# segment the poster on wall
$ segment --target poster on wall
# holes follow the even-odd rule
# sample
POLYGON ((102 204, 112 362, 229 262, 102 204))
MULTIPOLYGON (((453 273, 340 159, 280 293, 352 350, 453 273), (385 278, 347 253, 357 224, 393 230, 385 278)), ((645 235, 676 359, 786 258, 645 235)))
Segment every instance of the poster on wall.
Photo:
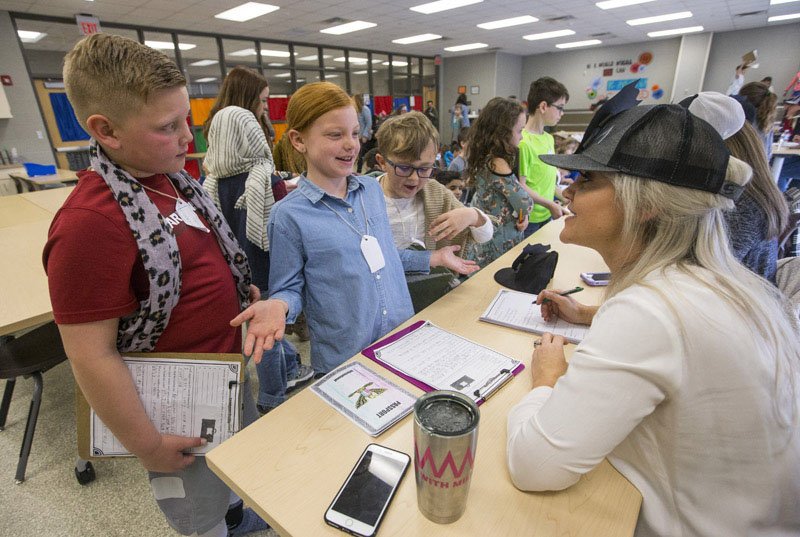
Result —
POLYGON ((593 106, 603 103, 614 95, 627 84, 637 81, 636 86, 639 90, 638 100, 644 100, 650 98, 658 100, 664 96, 664 91, 658 82, 649 79, 643 75, 654 62, 654 54, 649 51, 643 51, 635 58, 629 58, 609 59, 592 63, 586 64, 586 75, 592 78, 585 89, 586 96, 590 101, 594 101, 593 106))

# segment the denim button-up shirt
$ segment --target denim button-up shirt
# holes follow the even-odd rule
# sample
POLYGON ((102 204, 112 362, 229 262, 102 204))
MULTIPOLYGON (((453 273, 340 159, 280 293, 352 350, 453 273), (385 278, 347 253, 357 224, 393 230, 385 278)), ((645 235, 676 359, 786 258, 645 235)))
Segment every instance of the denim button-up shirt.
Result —
POLYGON ((328 372, 414 315, 404 272, 428 272, 430 267, 430 251, 396 250, 391 234, 383 193, 378 183, 371 177, 349 176, 346 197, 342 199, 331 196, 303 176, 296 189, 272 208, 268 225, 271 262, 269 284, 271 298, 281 299, 289 305, 286 323, 293 323, 305 305, 311 340, 311 363, 316 372, 328 372), (361 250, 361 236, 367 233, 377 239, 385 259, 385 267, 372 274, 361 250))

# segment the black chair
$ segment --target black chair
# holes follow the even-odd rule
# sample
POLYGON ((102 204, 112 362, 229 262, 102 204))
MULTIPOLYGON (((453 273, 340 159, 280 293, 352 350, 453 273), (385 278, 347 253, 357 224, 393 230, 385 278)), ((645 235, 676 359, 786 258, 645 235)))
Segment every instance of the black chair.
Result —
POLYGON ((15 479, 18 485, 24 481, 27 463, 29 457, 42 397, 43 383, 42 374, 67 359, 56 324, 51 322, 34 330, 0 345, 0 379, 7 379, 0 410, 0 432, 4 428, 16 380, 18 376, 33 377, 34 389, 19 458, 15 479))

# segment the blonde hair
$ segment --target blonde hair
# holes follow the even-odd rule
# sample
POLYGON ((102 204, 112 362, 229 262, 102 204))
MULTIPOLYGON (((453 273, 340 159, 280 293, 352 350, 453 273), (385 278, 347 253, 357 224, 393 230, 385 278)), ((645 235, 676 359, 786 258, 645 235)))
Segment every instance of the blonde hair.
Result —
MULTIPOLYGON (((797 365, 800 360, 796 321, 791 318, 785 308, 783 296, 771 283, 756 275, 737 261, 730 249, 722 211, 733 208, 733 201, 717 194, 669 185, 665 183, 622 174, 611 175, 615 190, 615 201, 623 211, 622 243, 630 245, 631 261, 615 272, 606 296, 610 297, 633 285, 647 285, 643 279, 653 271, 662 271, 669 267, 675 267, 723 297, 745 318, 749 320, 768 345, 766 351, 775 357, 775 409, 779 422, 788 428, 796 425, 798 416, 796 394, 797 365), (643 215, 651 215, 644 222, 643 215)), ((730 157, 725 180, 744 186, 751 177, 751 168, 741 160, 730 157)), ((681 305, 672 303, 667 293, 659 293, 678 320, 681 305)))
POLYGON ((151 93, 159 90, 185 86, 187 81, 174 62, 165 54, 125 37, 102 33, 97 33, 81 39, 66 56, 63 75, 67 95, 82 126, 87 129, 86 121, 92 114, 100 114, 119 121, 136 112, 145 104, 151 93))
POLYGON ((391 117, 383 122, 376 134, 380 154, 385 157, 391 155, 412 161, 419 159, 423 151, 433 142, 435 149, 439 144, 439 138, 438 133, 430 121, 422 112, 413 111, 408 113, 391 117))
POLYGON ((353 102, 346 92, 338 86, 329 82, 315 82, 303 86, 291 96, 286 112, 287 124, 288 129, 303 132, 307 129, 320 117, 330 111, 347 107, 354 108, 353 102))

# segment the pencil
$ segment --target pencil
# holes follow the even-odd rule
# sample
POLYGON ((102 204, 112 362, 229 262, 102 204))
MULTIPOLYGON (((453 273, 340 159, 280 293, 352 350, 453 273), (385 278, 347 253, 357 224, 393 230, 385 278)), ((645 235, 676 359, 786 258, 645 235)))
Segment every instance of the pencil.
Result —
MULTIPOLYGON (((583 290, 583 288, 579 286, 575 287, 575 288, 559 293, 558 292, 559 296, 566 296, 579 292, 583 290)), ((545 298, 542 302, 542 304, 549 302, 549 299, 545 298)))

